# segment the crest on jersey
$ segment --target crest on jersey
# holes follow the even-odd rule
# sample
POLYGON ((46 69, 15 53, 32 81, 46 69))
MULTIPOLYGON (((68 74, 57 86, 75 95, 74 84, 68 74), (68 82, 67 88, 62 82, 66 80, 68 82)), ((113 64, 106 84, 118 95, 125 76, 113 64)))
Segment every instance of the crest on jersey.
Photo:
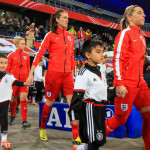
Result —
POLYGON ((50 97, 51 96, 51 92, 47 92, 47 96, 50 97))
POLYGON ((71 41, 71 37, 69 36, 68 35, 68 40, 71 41))
POLYGON ((25 61, 26 60, 26 56, 24 56, 25 61))
POLYGON ((127 111, 128 108, 128 104, 121 104, 121 108, 123 111, 127 111))
POLYGON ((103 139, 103 134, 100 132, 99 131, 96 135, 96 138, 100 141, 104 140, 103 139))
POLYGON ((8 79, 6 77, 4 81, 6 83, 8 83, 8 79))

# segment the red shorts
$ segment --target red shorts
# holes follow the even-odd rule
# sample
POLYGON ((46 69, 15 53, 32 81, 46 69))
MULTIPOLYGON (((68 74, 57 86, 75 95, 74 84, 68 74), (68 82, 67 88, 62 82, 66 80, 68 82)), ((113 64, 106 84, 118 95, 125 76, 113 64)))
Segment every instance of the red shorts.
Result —
POLYGON ((59 94, 60 91, 62 90, 64 96, 68 95, 72 95, 73 93, 74 84, 73 83, 73 79, 72 72, 68 72, 64 73, 60 72, 47 71, 45 79, 45 98, 49 100, 53 100, 57 98, 59 94))
POLYGON ((18 86, 14 86, 12 87, 13 91, 12 95, 14 95, 12 96, 18 95, 19 97, 20 93, 25 92, 29 93, 29 89, 28 86, 24 86, 20 87, 18 86))
POLYGON ((128 92, 124 98, 116 97, 115 100, 115 114, 118 115, 122 115, 129 116, 132 111, 132 105, 134 104, 137 110, 139 110, 144 107, 150 106, 150 90, 145 82, 144 84, 139 87, 140 88, 136 87, 126 87, 128 91, 128 92))

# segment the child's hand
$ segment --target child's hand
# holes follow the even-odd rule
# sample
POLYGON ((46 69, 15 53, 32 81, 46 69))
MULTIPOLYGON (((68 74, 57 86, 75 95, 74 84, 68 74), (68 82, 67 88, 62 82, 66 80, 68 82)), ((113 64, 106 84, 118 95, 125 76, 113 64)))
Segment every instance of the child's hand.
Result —
POLYGON ((72 126, 73 125, 75 125, 79 126, 79 120, 75 120, 71 121, 72 126))
POLYGON ((32 85, 30 83, 26 82, 24 82, 24 85, 27 86, 32 85))

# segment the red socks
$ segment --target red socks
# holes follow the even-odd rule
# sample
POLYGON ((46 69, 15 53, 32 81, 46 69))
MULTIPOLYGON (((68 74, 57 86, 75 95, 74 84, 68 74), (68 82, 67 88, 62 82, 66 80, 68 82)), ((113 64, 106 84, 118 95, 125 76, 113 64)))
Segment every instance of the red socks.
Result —
POLYGON ((27 119, 27 101, 25 100, 21 101, 20 100, 21 105, 21 109, 22 121, 28 120, 27 119))
POLYGON ((16 102, 14 102, 10 101, 10 105, 11 115, 12 116, 14 117, 16 112, 16 102))
POLYGON ((43 107, 41 120, 41 124, 40 128, 45 129, 46 127, 45 128, 46 122, 47 121, 51 108, 52 107, 50 107, 45 103, 43 107))
POLYGON ((106 131, 106 136, 110 134, 110 133, 114 131, 114 129, 115 129, 120 126, 126 123, 128 117, 118 116, 116 115, 110 118, 105 121, 106 131))
POLYGON ((72 128, 73 140, 75 140, 79 135, 79 127, 76 125, 72 125, 71 123, 72 128))
POLYGON ((143 118, 143 124, 142 131, 142 135, 145 145, 146 150, 150 150, 150 112, 145 112, 141 114, 143 118))

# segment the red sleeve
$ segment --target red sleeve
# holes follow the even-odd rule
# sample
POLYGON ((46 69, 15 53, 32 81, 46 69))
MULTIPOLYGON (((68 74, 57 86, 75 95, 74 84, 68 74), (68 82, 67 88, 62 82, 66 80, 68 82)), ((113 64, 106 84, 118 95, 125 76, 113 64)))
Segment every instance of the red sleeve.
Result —
POLYGON ((127 32, 128 29, 124 29, 126 30, 121 31, 117 36, 115 40, 114 56, 113 60, 114 74, 114 85, 115 87, 118 86, 124 85, 122 74, 123 70, 122 66, 124 58, 125 58, 126 51, 128 50, 129 44, 129 38, 127 32))
POLYGON ((12 58, 10 53, 8 56, 8 62, 7 67, 5 71, 11 73, 12 65, 12 58))
POLYGON ((72 34, 73 42, 72 40, 71 53, 71 70, 74 70, 74 44, 75 40, 73 35, 72 34))
POLYGON ((30 68, 30 56, 28 54, 28 59, 27 66, 28 74, 29 76, 30 68))
POLYGON ((47 49, 49 49, 50 43, 50 33, 47 33, 45 37, 42 42, 38 52, 37 53, 32 64, 32 65, 37 66, 42 57, 46 52, 47 49))

